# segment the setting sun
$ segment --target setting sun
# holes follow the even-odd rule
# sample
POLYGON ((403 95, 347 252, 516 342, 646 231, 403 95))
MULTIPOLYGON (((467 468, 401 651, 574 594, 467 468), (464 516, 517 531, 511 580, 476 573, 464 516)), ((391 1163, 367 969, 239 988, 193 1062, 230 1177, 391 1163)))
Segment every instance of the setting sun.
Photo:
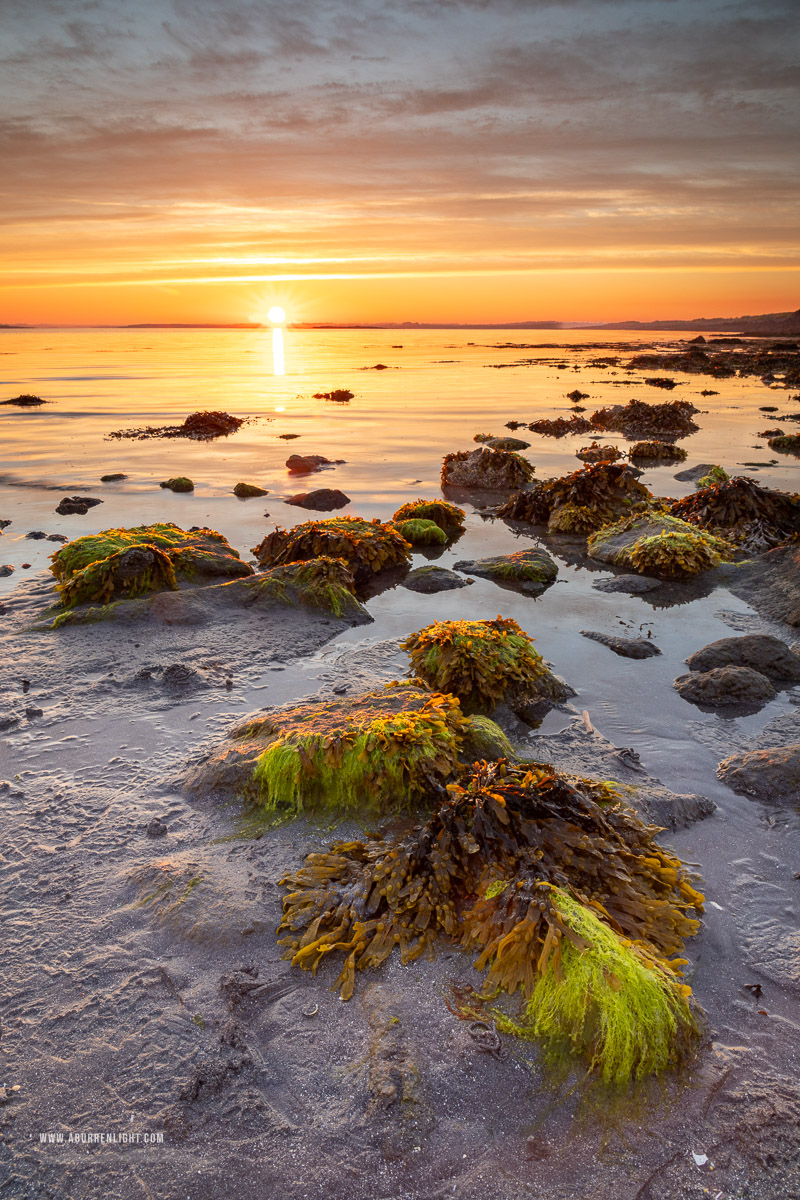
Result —
POLYGON ((267 314, 267 317, 270 322, 275 325, 279 325, 284 323, 286 319, 286 313, 282 307, 275 305, 270 308, 267 314))

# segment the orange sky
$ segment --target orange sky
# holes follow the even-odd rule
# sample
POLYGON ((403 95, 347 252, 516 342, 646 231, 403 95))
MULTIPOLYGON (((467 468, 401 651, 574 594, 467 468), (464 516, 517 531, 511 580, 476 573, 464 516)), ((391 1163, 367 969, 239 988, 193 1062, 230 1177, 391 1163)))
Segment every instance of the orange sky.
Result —
POLYGON ((88 323, 261 320, 273 302, 298 321, 476 321, 662 319, 783 311, 800 306, 796 189, 797 19, 790 4, 671 0, 403 0, 168 0, 5 0, 3 37, 0 322, 88 323))

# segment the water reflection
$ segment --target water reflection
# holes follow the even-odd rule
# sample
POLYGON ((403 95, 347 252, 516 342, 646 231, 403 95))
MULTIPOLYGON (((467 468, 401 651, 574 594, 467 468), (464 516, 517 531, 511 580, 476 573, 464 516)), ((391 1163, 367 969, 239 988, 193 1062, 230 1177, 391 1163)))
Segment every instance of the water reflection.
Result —
POLYGON ((285 376, 284 339, 283 330, 279 327, 274 327, 272 333, 273 373, 277 376, 285 376))

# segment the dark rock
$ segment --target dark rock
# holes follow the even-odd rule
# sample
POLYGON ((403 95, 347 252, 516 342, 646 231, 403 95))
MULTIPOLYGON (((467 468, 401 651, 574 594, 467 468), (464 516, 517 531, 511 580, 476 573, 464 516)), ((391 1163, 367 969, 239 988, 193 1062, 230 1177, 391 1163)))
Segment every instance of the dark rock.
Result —
POLYGON ((21 395, 4 401, 0 401, 0 404, 21 407, 33 407, 42 405, 46 403, 42 398, 31 394, 21 394, 21 395))
POLYGON ((709 671, 715 668, 730 666, 748 667, 765 676, 772 682, 800 682, 800 657, 794 654, 785 643, 770 635, 750 634, 737 637, 723 638, 708 645, 690 656, 686 661, 691 671, 709 671))
POLYGON ((701 463, 683 470, 677 473, 672 477, 682 482, 695 482, 708 475, 713 468, 714 464, 701 463))
POLYGON ((240 498, 244 498, 259 497, 268 494, 268 490, 245 482, 238 482, 233 489, 233 494, 240 498))
POLYGON ((350 498, 338 489, 318 489, 310 492, 298 494, 284 501, 288 504, 315 511, 330 511, 344 507, 350 503, 350 498))
POLYGON ((11 565, 7 564, 0 567, 0 578, 5 578, 11 576, 13 573, 15 568, 11 565))
POLYGON ((153 837, 158 837, 165 836, 167 832, 167 827, 160 819, 156 818, 147 823, 145 828, 148 836, 153 837))
POLYGON ((101 504, 101 500, 95 498, 74 496, 76 497, 63 497, 59 504, 54 511, 61 515, 85 515, 91 507, 101 504))
POLYGON ((129 477, 123 473, 112 473, 101 476, 100 481, 106 483, 123 481, 129 477))
POLYGON ((558 571, 556 563, 545 551, 538 549, 531 549, 506 555, 495 556, 479 560, 463 560, 454 564, 454 570, 489 579, 497 583, 529 595, 538 595, 554 582, 558 571))
POLYGON ((662 651, 650 640, 641 638, 630 639, 612 635, 607 635, 600 632, 581 630, 580 635, 603 644, 620 656, 635 659, 643 659, 659 655, 662 651))
POLYGON ((746 666, 723 666, 704 671, 695 671, 678 677, 673 685, 682 698, 692 703, 714 707, 723 707, 729 705, 762 705, 777 696, 774 687, 766 676, 746 666))
POLYGON ((575 403, 577 403, 582 400, 589 398, 589 393, 584 393, 577 389, 575 389, 566 395, 570 399, 575 403))
POLYGON ((468 581, 456 573, 445 568, 431 565, 425 565, 412 570, 406 577, 402 585, 410 590, 424 594, 433 594, 441 591, 458 589, 469 585, 468 581))
POLYGON ((706 344, 706 340, 704 336, 698 334, 698 336, 690 340, 690 344, 699 344, 703 345, 706 344))
POLYGON ((760 613, 794 626, 800 626, 800 547, 795 543, 777 547, 762 556, 751 565, 738 566, 728 585, 735 594, 744 598, 760 613))
POLYGON ((47 536, 45 532, 37 530, 35 531, 31 531, 26 534, 26 540, 44 540, 47 536))
POLYGON ((293 454, 286 461, 286 466, 290 473, 309 473, 318 471, 323 467, 327 465, 333 465, 332 460, 320 455, 301 455, 293 454))
POLYGON ((294 433, 286 433, 277 435, 279 439, 284 440, 293 440, 298 439, 301 435, 294 433))
POLYGON ((722 761, 718 766, 717 773, 722 780, 735 791, 766 801, 794 804, 800 802, 800 742, 791 745, 751 751, 743 754, 735 754, 722 761))
POLYGON ((11 519, 2 519, 0 522, 0 530, 1 530, 7 527, 11 524, 11 519))
POLYGON ((175 477, 159 483, 161 488, 170 490, 176 493, 188 493, 193 492, 194 488, 193 481, 186 477, 175 477))
POLYGON ((340 388, 327 392, 314 393, 312 398, 319 399, 323 399, 340 403, 346 403, 354 397, 354 393, 347 389, 340 388))
POLYGON ((112 432, 109 436, 116 439, 124 438, 142 440, 155 437, 170 438, 189 438, 193 440, 209 440, 235 432, 244 422, 244 418, 238 418, 221 411, 203 411, 190 414, 181 425, 156 427, 150 426, 112 432))
POLYGON ((34 706, 25 707, 25 716, 30 719, 42 716, 44 711, 40 707, 34 706))
POLYGON ((673 379, 665 377, 646 377, 644 381, 648 385, 668 390, 674 389, 677 385, 673 379))
POLYGON ((494 449, 513 451, 517 451, 529 448, 531 443, 516 438, 499 436, 489 438, 485 444, 494 449))
POLYGON ((641 595, 654 591, 663 585, 662 581, 650 577, 624 574, 595 581, 591 586, 596 590, 606 593, 620 593, 634 595, 641 595))
POLYGON ((61 543, 63 544, 69 541, 68 536, 61 534, 51 534, 47 536, 47 540, 51 542, 61 543))

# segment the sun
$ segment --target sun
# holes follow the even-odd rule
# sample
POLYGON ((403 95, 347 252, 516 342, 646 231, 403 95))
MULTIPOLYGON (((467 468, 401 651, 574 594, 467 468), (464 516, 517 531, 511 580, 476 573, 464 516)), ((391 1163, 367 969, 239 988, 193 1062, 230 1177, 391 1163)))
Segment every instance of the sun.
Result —
POLYGON ((286 319, 286 313, 282 307, 275 305, 270 308, 267 313, 268 320, 274 325, 280 325, 284 323, 286 319))

